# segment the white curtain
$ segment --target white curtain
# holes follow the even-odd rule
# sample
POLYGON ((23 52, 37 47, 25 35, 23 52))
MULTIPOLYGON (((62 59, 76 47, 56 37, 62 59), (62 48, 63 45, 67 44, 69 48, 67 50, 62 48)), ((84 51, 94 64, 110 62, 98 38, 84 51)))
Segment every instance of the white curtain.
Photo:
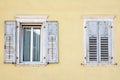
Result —
POLYGON ((26 28, 25 30, 24 28, 23 41, 23 61, 30 61, 30 52, 31 38, 31 29, 30 28, 26 28))

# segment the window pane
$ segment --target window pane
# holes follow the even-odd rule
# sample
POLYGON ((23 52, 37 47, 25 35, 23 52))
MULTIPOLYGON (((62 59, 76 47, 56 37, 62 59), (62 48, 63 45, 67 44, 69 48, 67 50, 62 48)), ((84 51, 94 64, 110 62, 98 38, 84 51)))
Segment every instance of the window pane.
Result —
POLYGON ((33 29, 33 61, 40 61, 40 29, 33 29))
POLYGON ((25 30, 24 28, 24 33, 23 46, 23 61, 30 61, 30 51, 31 39, 30 41, 31 37, 31 29, 30 28, 26 28, 25 30))

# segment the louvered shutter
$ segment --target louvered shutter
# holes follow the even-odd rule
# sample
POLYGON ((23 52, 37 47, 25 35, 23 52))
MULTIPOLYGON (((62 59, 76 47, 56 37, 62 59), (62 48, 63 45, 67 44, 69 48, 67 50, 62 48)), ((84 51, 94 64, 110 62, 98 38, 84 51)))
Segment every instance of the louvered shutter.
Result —
POLYGON ((112 36, 111 38, 112 34, 112 27, 111 29, 112 25, 112 22, 110 21, 99 21, 99 62, 104 63, 105 63, 111 62, 112 57, 111 59, 111 55, 112 51, 111 53, 112 47, 111 42, 112 44, 111 40, 112 42, 112 36))
POLYGON ((96 21, 87 21, 86 24, 86 30, 85 28, 86 32, 86 60, 87 58, 86 62, 89 63, 96 63, 98 60, 98 25, 96 21))
POLYGON ((4 62, 7 63, 15 63, 15 59, 16 47, 16 22, 14 21, 5 21, 5 27, 4 40, 4 62))
POLYGON ((48 21, 47 24, 47 52, 48 56, 47 54, 48 58, 48 63, 58 63, 58 22, 54 21, 48 21))

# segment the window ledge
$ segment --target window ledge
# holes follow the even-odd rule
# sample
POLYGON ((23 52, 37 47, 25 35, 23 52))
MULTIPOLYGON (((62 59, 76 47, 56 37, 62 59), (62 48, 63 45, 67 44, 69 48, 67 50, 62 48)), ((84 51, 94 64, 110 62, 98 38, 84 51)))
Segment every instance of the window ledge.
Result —
POLYGON ((22 65, 28 66, 26 65, 32 66, 36 66, 47 65, 47 63, 43 63, 35 62, 33 63, 27 62, 23 63, 16 64, 19 65, 24 66, 22 65))
POLYGON ((116 63, 81 63, 81 65, 92 66, 106 66, 115 65, 119 65, 116 63))

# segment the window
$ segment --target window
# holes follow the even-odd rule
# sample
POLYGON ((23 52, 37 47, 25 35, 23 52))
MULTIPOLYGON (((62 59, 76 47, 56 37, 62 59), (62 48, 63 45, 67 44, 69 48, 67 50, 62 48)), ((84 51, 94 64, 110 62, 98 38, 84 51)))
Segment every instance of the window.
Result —
POLYGON ((57 21, 48 21, 44 20, 48 17, 44 16, 20 16, 16 18, 16 21, 6 21, 5 24, 5 59, 5 63, 9 63, 24 64, 41 64, 54 63, 58 63, 58 34, 57 36, 58 30, 58 25, 57 21), (9 31, 10 30, 12 31, 9 31))
POLYGON ((40 59, 40 57, 41 53, 40 55, 41 48, 40 43, 41 45, 41 31, 40 27, 42 26, 38 25, 37 26, 35 25, 22 25, 23 31, 23 36, 22 34, 23 38, 23 41, 21 43, 23 42, 23 51, 21 51, 21 56, 22 54, 21 61, 22 62, 40 62, 41 57, 40 59))
POLYGON ((112 40, 113 42, 112 34, 113 22, 113 18, 112 20, 110 16, 110 20, 109 17, 91 17, 93 18, 88 17, 84 19, 85 33, 85 63, 88 64, 112 64, 113 62, 113 46, 112 48, 113 43, 112 40))

